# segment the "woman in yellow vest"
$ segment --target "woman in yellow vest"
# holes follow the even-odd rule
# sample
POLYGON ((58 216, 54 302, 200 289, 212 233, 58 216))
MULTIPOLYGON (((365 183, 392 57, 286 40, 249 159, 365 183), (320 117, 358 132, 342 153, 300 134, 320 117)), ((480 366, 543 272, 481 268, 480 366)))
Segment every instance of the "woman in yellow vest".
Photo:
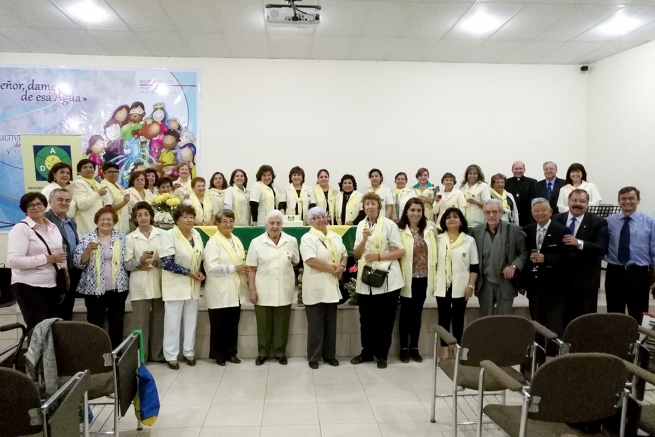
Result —
POLYGON ((305 172, 300 166, 294 166, 289 173, 289 185, 286 192, 286 215, 298 215, 305 225, 307 222, 307 214, 308 210, 316 205, 314 191, 304 184, 305 180, 305 172))
POLYGON ((213 205, 210 196, 206 193, 205 184, 205 179, 202 177, 197 177, 192 179, 190 186, 191 186, 192 192, 189 199, 185 199, 184 203, 193 207, 195 211, 195 224, 198 226, 207 226, 213 223, 214 214, 213 205))
POLYGON ((484 203, 491 198, 489 185, 485 182, 485 178, 479 165, 472 164, 467 167, 461 187, 464 196, 467 203, 466 207, 463 211, 469 226, 473 227, 485 223, 483 208, 484 203))
POLYGON ((362 194, 356 191, 357 189, 357 184, 354 176, 347 174, 342 177, 339 186, 341 191, 338 193, 336 204, 336 217, 338 225, 347 225, 352 226, 362 211, 362 194))
POLYGON ((231 210, 234 214, 235 226, 250 226, 251 217, 250 200, 250 191, 247 187, 248 179, 247 174, 242 169, 235 169, 230 176, 229 187, 225 190, 224 205, 224 210, 231 210))
POLYGON ((435 215, 435 223, 439 223, 440 218, 447 209, 452 208, 457 208, 463 211, 466 207, 467 204, 463 193, 459 189, 455 188, 456 178, 454 174, 446 172, 441 179, 441 182, 444 187, 444 193, 439 192, 436 194, 436 198, 434 211, 435 215))
POLYGON ((393 207, 394 201, 393 194, 390 189, 383 184, 383 176, 380 169, 374 168, 369 171, 368 175, 371 185, 366 191, 368 193, 375 193, 381 198, 381 213, 387 218, 391 219, 393 215, 393 207))
POLYGON ((178 178, 174 182, 173 187, 174 195, 182 201, 189 199, 192 191, 191 186, 191 166, 187 163, 181 163, 177 168, 178 174, 178 178))
POLYGON ((223 211, 224 207, 225 191, 228 187, 227 182, 223 173, 219 172, 215 172, 212 176, 210 180, 210 186, 208 191, 208 195, 210 196, 213 206, 213 210, 217 214, 223 211))
POLYGON ((328 224, 336 224, 337 196, 337 192, 330 184, 330 176, 328 170, 324 169, 318 170, 317 179, 317 183, 314 187, 314 196, 316 205, 326 210, 329 220, 328 224))
MULTIPOLYGON (((152 203, 155 196, 156 195, 147 188, 147 174, 140 171, 131 173, 127 191, 130 195, 130 199, 127 208, 131 218, 133 209, 137 203, 142 202, 152 203)), ((134 225, 133 220, 131 225, 134 225)), ((129 228, 133 230, 133 227, 129 228)))
POLYGON ((126 234, 130 233, 130 212, 128 206, 130 199, 130 193, 125 190, 123 186, 117 183, 119 172, 119 166, 113 162, 108 162, 103 165, 102 170, 104 178, 100 185, 107 187, 107 192, 104 198, 104 206, 112 206, 118 217, 115 227, 116 231, 126 234))
POLYGON ((94 178, 96 164, 92 161, 88 159, 83 159, 78 162, 76 167, 79 177, 70 184, 70 189, 72 200, 76 205, 76 209, 73 218, 78 227, 78 231, 79 235, 85 235, 95 230, 96 226, 94 221, 96 212, 103 207, 103 201, 107 191, 107 186, 101 186, 94 178))
POLYGON ((261 165, 256 174, 256 184, 251 188, 250 199, 251 214, 252 218, 251 226, 258 226, 258 220, 264 222, 267 215, 272 211, 277 209, 283 214, 285 213, 286 203, 286 190, 280 192, 274 183, 276 175, 273 169, 270 165, 261 165))
POLYGON ((408 178, 406 173, 400 171, 395 177, 395 183, 396 187, 393 193, 394 202, 393 207, 392 219, 397 223, 401 216, 405 206, 408 200, 417 196, 412 188, 407 187, 407 182, 408 178))
POLYGON ((429 172, 427 168, 422 167, 416 172, 417 183, 413 187, 416 194, 424 203, 425 216, 430 222, 435 220, 433 209, 433 205, 435 201, 435 194, 440 190, 429 182, 429 172))
POLYGON ((423 361, 418 349, 423 306, 427 295, 433 295, 436 284, 437 247, 436 238, 436 229, 434 224, 426 219, 424 211, 424 202, 416 197, 409 200, 405 206, 398 224, 405 253, 401 261, 404 283, 400 296, 401 307, 399 319, 400 351, 399 355, 401 362, 408 363, 410 358, 418 363, 423 361))

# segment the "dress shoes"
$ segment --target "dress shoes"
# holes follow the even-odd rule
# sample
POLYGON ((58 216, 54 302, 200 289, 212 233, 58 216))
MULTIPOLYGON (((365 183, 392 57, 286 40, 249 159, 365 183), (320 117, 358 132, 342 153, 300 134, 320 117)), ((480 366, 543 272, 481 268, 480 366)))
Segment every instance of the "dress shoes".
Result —
POLYGON ((361 364, 365 362, 371 362, 374 360, 371 358, 365 357, 360 354, 361 355, 356 356, 351 359, 351 364, 356 365, 361 364))
POLYGON ((229 358, 229 362, 235 364, 240 364, 241 362, 241 360, 235 356, 229 358))
POLYGON ((184 359, 187 365, 191 367, 193 367, 196 365, 196 361, 195 357, 185 357, 184 359))
POLYGON ((170 369, 175 370, 179 370, 179 364, 176 362, 167 362, 167 365, 170 369))
POLYGON ((319 366, 318 362, 314 361, 310 361, 309 363, 309 367, 312 369, 318 369, 319 367, 319 366))
POLYGON ((385 359, 378 359, 377 364, 377 368, 382 369, 388 368, 387 367, 387 360, 385 359))
POLYGON ((216 359, 216 364, 220 366, 226 366, 226 364, 225 360, 221 359, 216 359))
POLYGON ((324 359, 323 361, 327 364, 334 367, 339 366, 339 361, 336 359, 324 359))
POLYGON ((287 358, 284 356, 279 356, 281 357, 276 357, 276 360, 282 365, 287 365, 288 363, 287 358))
POLYGON ((416 362, 421 363, 423 362, 423 359, 419 352, 417 348, 414 348, 410 350, 410 358, 416 362))
POLYGON ((400 350, 399 357, 400 361, 404 363, 409 363, 410 359, 410 356, 409 349, 405 348, 401 348, 400 350))
POLYGON ((267 357, 259 356, 258 356, 255 361, 255 365, 257 366, 261 366, 262 365, 266 362, 268 358, 267 357))

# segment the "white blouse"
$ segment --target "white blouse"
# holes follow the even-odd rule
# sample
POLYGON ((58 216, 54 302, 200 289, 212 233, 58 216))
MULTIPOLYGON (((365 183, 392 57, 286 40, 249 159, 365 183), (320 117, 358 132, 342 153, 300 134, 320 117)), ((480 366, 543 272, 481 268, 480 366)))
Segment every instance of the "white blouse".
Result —
POLYGON ((307 224, 307 217, 309 208, 309 204, 315 204, 316 201, 313 189, 306 185, 302 185, 301 192, 299 197, 302 203, 302 210, 299 210, 296 214, 296 197, 297 193, 292 183, 287 189, 286 198, 287 203, 286 214, 289 215, 300 215, 305 225, 307 224))
MULTIPOLYGON (((207 307, 212 309, 217 308, 237 307, 242 303, 248 302, 248 295, 247 278, 238 274, 235 267, 232 263, 228 252, 224 249, 216 238, 210 238, 205 247, 204 258, 204 266, 206 274, 205 291, 205 298, 207 303, 207 307)), ((238 265, 245 265, 245 258, 240 260, 238 265)), ((238 239, 233 234, 231 239, 238 239)))
POLYGON ((82 236, 92 232, 96 227, 94 220, 96 212, 103 207, 103 197, 98 194, 82 177, 72 182, 70 186, 70 191, 76 206, 75 215, 68 214, 76 222, 78 229, 78 234, 82 236))
MULTIPOLYGON (((115 225, 114 228, 117 232, 123 233, 127 235, 130 229, 130 216, 129 203, 116 212, 120 219, 115 225)), ((104 202, 103 200, 105 206, 112 206, 118 201, 113 197, 111 189, 107 188, 107 192, 104 197, 104 202)), ((119 191, 125 195, 127 191, 120 184, 116 184, 119 191)), ((101 181, 101 187, 106 186, 111 182, 101 181)))
POLYGON ((388 187, 381 185, 375 190, 371 187, 367 187, 367 192, 374 192, 380 197, 382 202, 381 211, 384 214, 386 214, 386 205, 394 205, 394 196, 392 191, 388 187))
MULTIPOLYGON (((150 299, 158 299, 162 297, 162 289, 161 285, 162 271, 160 263, 157 267, 153 267, 147 270, 142 270, 138 269, 131 272, 129 278, 129 296, 131 301, 150 299)), ((138 228, 134 231, 126 236, 125 263, 127 263, 131 260, 140 258, 145 251, 153 251, 153 257, 158 263, 160 262, 159 249, 164 231, 156 227, 152 226, 150 232, 149 237, 144 236, 138 228)))
MULTIPOLYGON (((578 188, 586 191, 589 195, 589 206, 598 206, 602 200, 601 196, 595 184, 589 182, 583 181, 578 188)), ((568 200, 570 193, 575 189, 570 183, 560 189, 557 205, 559 213, 564 213, 569 211, 568 204, 568 200)))
MULTIPOLYGON (((307 265, 306 261, 313 258, 328 263, 330 263, 328 250, 320 238, 308 231, 301 239, 300 252, 304 261, 304 269, 302 277, 302 296, 304 304, 309 305, 313 305, 319 303, 337 303, 342 297, 337 280, 332 274, 316 270, 307 265)), ((333 231, 328 230, 327 235, 333 242, 340 254, 339 261, 345 256, 347 256, 347 251, 340 236, 333 231)))
POLYGON ((405 205, 411 198, 418 197, 417 193, 411 188, 407 187, 400 190, 394 189, 393 193, 393 197, 394 201, 393 204, 394 206, 392 214, 392 219, 400 219, 404 210, 405 205))
POLYGON ((441 199, 435 202, 434 206, 435 220, 438 223, 441 217, 446 210, 453 207, 457 208, 464 212, 467 204, 464 195, 460 190, 453 188, 453 190, 449 192, 441 192, 441 199))
MULTIPOLYGON (((467 183, 462 188, 465 200, 471 198, 480 202, 485 202, 491 198, 489 185, 484 182, 478 182, 472 187, 467 183)), ((469 227, 476 226, 485 223, 483 208, 475 204, 466 202, 466 206, 463 211, 465 215, 469 227)))
POLYGON ((264 224, 266 217, 271 210, 278 209, 280 202, 286 202, 286 190, 283 191, 283 195, 273 184, 273 188, 269 187, 263 187, 260 182, 256 182, 251 189, 250 196, 250 201, 258 202, 258 209, 257 213, 258 217, 257 222, 260 225, 264 224), (266 199, 262 193, 262 189, 266 189, 270 194, 276 195, 269 209, 266 199))
POLYGON ((238 205, 235 205, 235 195, 234 190, 238 190, 238 188, 231 186, 226 189, 224 195, 224 209, 234 211, 238 208, 239 219, 235 221, 235 226, 249 226, 251 221, 250 206, 250 197, 251 193, 249 189, 245 189, 236 197, 239 203, 238 205))
MULTIPOLYGON (((188 300, 192 299, 197 300, 200 298, 200 282, 194 280, 189 276, 174 273, 162 269, 162 297, 164 301, 188 300)), ((192 256, 182 241, 178 238, 173 229, 164 232, 159 249, 159 257, 162 258, 168 256, 174 255, 176 263, 185 268, 190 269, 192 262, 192 256)), ((200 234, 194 229, 192 229, 192 237, 194 241, 194 249, 200 250, 200 262, 202 262, 203 252, 203 243, 200 234)))
POLYGON ((363 195, 359 192, 353 191, 347 203, 351 205, 357 205, 350 210, 346 206, 346 215, 345 220, 342 221, 342 210, 344 194, 343 192, 339 192, 337 196, 335 216, 337 221, 337 225, 344 225, 348 223, 352 224, 352 223, 357 217, 360 211, 363 209, 362 200, 363 195))
MULTIPOLYGON (((452 298, 463 298, 469 283, 471 264, 479 264, 477 248, 475 241, 472 236, 466 235, 463 243, 452 250, 452 273, 453 277, 452 284, 452 298)), ((442 240, 437 235, 437 263, 436 284, 434 296, 441 297, 446 297, 446 247, 442 240)))

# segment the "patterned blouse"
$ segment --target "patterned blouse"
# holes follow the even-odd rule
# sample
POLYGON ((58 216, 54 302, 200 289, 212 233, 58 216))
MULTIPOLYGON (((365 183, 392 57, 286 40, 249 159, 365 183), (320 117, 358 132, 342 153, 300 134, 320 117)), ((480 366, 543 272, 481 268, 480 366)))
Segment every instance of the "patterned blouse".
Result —
MULTIPOLYGON (((97 287, 95 273, 95 261, 96 257, 93 253, 86 264, 81 263, 82 254, 90 242, 98 239, 97 229, 92 232, 82 237, 79 242, 75 250, 73 257, 73 261, 75 266, 82 270, 81 278, 77 290, 78 293, 86 295, 103 295, 105 291, 105 277, 104 268, 100 268, 100 287, 97 287)), ((120 242, 120 266, 115 287, 119 292, 127 291, 129 287, 128 273, 125 268, 124 258, 125 256, 125 235, 113 229, 109 247, 113 247, 114 241, 118 239, 120 242)), ((100 251, 100 260, 104 263, 103 245, 99 245, 97 250, 100 251)))
POLYGON ((411 232, 414 239, 413 259, 412 272, 412 277, 419 278, 428 277, 428 248, 422 232, 411 232))

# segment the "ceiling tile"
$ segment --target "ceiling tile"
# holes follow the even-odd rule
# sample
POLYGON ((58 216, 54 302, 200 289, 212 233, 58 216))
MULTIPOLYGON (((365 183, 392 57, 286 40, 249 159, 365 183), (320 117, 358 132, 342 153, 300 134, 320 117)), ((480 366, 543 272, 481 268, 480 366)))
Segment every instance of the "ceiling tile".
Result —
POLYGON ((537 64, 548 54, 560 47, 564 43, 556 41, 554 42, 548 41, 529 41, 524 43, 514 51, 506 55, 501 61, 502 63, 509 64, 537 64))
POLYGON ((360 35, 361 26, 365 19, 368 20, 367 10, 369 5, 369 1, 330 1, 322 4, 321 17, 321 22, 316 31, 317 34, 330 35, 349 36, 360 35))
POLYGON ((531 39, 564 17, 570 10, 572 6, 566 5, 528 4, 520 11, 510 19, 507 23, 490 37, 495 40, 527 40, 531 39))
POLYGON ((536 40, 549 41, 566 41, 571 40, 618 11, 620 7, 609 5, 600 5, 596 6, 584 5, 573 5, 567 15, 543 32, 536 36, 536 40))
POLYGON ((26 52, 27 50, 15 42, 10 40, 4 36, 0 34, 0 52, 13 52, 15 53, 26 52))
POLYGON ((603 25, 604 25, 617 17, 625 17, 635 21, 635 27, 640 28, 655 20, 655 7, 637 7, 629 6, 619 11, 605 20, 604 20, 581 35, 576 38, 577 41, 610 41, 618 39, 621 35, 613 34, 607 34, 603 29, 603 25))
POLYGON ((180 37, 184 40, 192 56, 203 57, 218 57, 220 58, 231 57, 231 53, 223 35, 210 33, 180 33, 180 37))
POLYGON ((74 54, 97 55, 104 55, 108 56, 113 53, 100 43, 95 40, 86 30, 80 29, 42 29, 45 35, 50 38, 63 47, 70 53, 74 54))
POLYGON ((350 36, 342 36, 320 35, 316 34, 314 38, 311 55, 312 59, 344 60, 349 59, 351 49, 355 38, 350 36))
POLYGON ((575 41, 571 42, 566 42, 559 47, 542 58, 539 63, 548 64, 578 64, 582 63, 585 56, 593 51, 598 49, 607 44, 606 42, 580 42, 575 41))
POLYGON ((15 28, 0 28, 0 34, 23 47, 29 52, 38 53, 61 53, 68 54, 70 52, 37 29, 31 28, 15 28))
POLYGON ((486 14, 493 17, 497 17, 500 23, 506 22, 523 7, 523 4, 499 4, 491 3, 481 4, 479 3, 470 8, 466 13, 446 36, 446 38, 453 39, 475 39, 486 38, 498 30, 498 27, 483 33, 473 33, 465 28, 467 20, 479 14, 486 14))
POLYGON ((2 12, 0 15, 0 27, 31 27, 28 17, 23 15, 18 12, 14 11, 11 7, 14 3, 9 0, 0 0, 0 7, 2 8, 2 12))
POLYGON ((224 32, 229 33, 265 33, 264 7, 260 0, 221 0, 213 3, 213 7, 216 15, 224 32))
POLYGON ((106 0, 111 7, 116 11, 132 30, 137 31, 168 31, 175 28, 173 22, 170 20, 157 0, 106 0))
POLYGON ((355 38, 349 59, 356 60, 386 60, 396 41, 396 39, 391 37, 379 37, 364 36, 355 38))
POLYGON ((408 3, 407 6, 410 9, 411 15, 401 36, 409 37, 426 38, 442 38, 468 10, 471 6, 470 4, 458 3, 436 4, 438 3, 408 3))
POLYGON ((268 38, 271 51, 272 58, 285 59, 305 59, 310 58, 312 47, 313 35, 281 35, 283 34, 273 35, 269 34, 268 38))
POLYGON ((402 34, 409 21, 411 15, 410 10, 407 4, 400 2, 387 2, 371 1, 365 17, 361 27, 361 35, 366 36, 398 36, 402 34))
POLYGON ((425 61, 428 55, 440 40, 434 38, 430 39, 426 38, 400 38, 396 38, 396 43, 393 47, 387 58, 390 61, 425 61))
MULTIPOLYGON (((527 3, 546 4, 560 4, 593 5, 626 5, 630 4, 634 2, 634 0, 526 0, 527 3)), ((488 0, 482 0, 485 1, 490 1, 488 0)))
POLYGON ((486 41, 479 46, 465 58, 465 62, 478 63, 500 63, 502 59, 520 47, 522 43, 518 41, 486 41))
POLYGON ((641 44, 644 42, 636 41, 613 41, 600 48, 585 55, 583 63, 592 63, 611 56, 624 51, 628 50, 641 44))
POLYGON ((192 55, 186 44, 177 32, 135 32, 138 38, 143 42, 146 47, 154 56, 171 57, 188 57, 192 55))
POLYGON ((152 54, 138 37, 132 31, 116 31, 94 30, 89 30, 88 33, 94 38, 101 43, 115 55, 120 56, 151 56, 152 54))
POLYGON ((233 57, 242 58, 270 58, 271 55, 268 43, 267 35, 257 34, 225 34, 225 39, 229 47, 231 53, 233 57))
POLYGON ((425 60, 439 62, 461 62, 477 47, 482 44, 483 40, 449 40, 443 39, 434 47, 425 60))
MULTIPOLYGON (((80 27, 77 24, 48 0, 22 0, 10 2, 9 7, 19 15, 32 23, 37 23, 39 28, 54 28, 75 29, 80 27)), ((4 14, 7 8, 2 7, 2 14, 4 14)))
POLYGON ((101 21, 94 22, 80 19, 71 14, 69 11, 81 2, 78 0, 49 0, 60 10, 80 27, 85 29, 108 30, 128 30, 128 27, 115 11, 103 1, 96 1, 93 3, 105 13, 107 18, 101 21))
POLYGON ((640 41, 644 42, 647 41, 651 41, 655 39, 655 22, 652 22, 620 38, 620 40, 625 41, 640 41))
POLYGON ((220 24, 212 6, 212 2, 208 0, 193 0, 182 3, 178 0, 157 0, 164 10, 169 19, 173 22, 175 29, 182 32, 198 32, 221 33, 220 24))

